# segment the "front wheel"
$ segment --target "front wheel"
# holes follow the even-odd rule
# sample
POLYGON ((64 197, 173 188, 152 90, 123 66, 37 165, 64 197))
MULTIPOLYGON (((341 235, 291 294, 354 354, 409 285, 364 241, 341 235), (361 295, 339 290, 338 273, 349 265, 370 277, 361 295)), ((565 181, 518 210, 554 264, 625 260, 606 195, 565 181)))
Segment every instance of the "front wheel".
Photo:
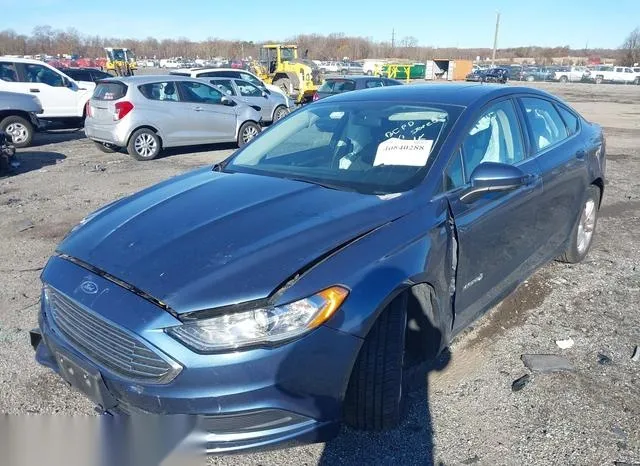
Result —
POLYGON ((566 76, 561 76, 559 80, 562 83, 567 83, 568 81, 568 77, 566 76))
POLYGON ((597 76, 595 79, 595 83, 597 84, 601 84, 603 81, 603 77, 601 76, 597 76))
POLYGON ((288 111, 286 107, 282 106, 279 106, 275 109, 273 117, 273 122, 275 122, 285 117, 288 113, 288 111))
POLYGON ((527 76, 526 81, 529 82, 533 82, 535 80, 534 76, 527 76))
POLYGON ((405 401, 403 373, 405 346, 405 334, 407 318, 406 306, 408 302, 404 294, 391 302, 378 318, 369 332, 361 348, 350 378, 344 401, 344 417, 346 422, 356 429, 371 430, 384 430, 396 427, 401 422, 405 401))
POLYGON ((127 146, 127 152, 135 159, 141 161, 151 160, 157 157, 161 150, 161 143, 160 139, 155 132, 147 128, 142 128, 133 133, 127 146))
POLYGON ((640 85, 640 77, 636 77, 634 81, 632 82, 636 85, 640 85))
POLYGON ((593 236, 595 231, 600 201, 600 189, 592 184, 587 190, 581 208, 579 217, 571 232, 570 237, 568 241, 567 248, 559 260, 563 262, 572 263, 577 263, 582 261, 586 256, 592 244, 593 236))
POLYGON ((28 121, 22 117, 13 115, 14 116, 8 116, 0 121, 0 131, 8 133, 12 138, 14 146, 18 148, 28 147, 32 142, 34 131, 33 125, 28 121))
POLYGON ((245 122, 240 128, 238 135, 238 142, 237 140, 238 147, 243 147, 256 137, 261 131, 261 129, 259 125, 253 122, 245 122))

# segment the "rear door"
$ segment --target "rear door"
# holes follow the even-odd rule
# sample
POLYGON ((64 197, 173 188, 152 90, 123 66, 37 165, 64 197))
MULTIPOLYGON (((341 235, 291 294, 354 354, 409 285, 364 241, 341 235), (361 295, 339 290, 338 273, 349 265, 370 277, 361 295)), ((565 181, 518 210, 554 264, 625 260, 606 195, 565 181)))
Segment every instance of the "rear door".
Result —
POLYGON ((458 260, 455 301, 456 317, 455 330, 463 328, 498 299, 506 294, 540 263, 534 252, 546 241, 539 228, 540 218, 546 214, 540 209, 539 198, 542 188, 538 164, 533 158, 527 158, 527 136, 519 116, 515 102, 511 98, 493 102, 479 112, 465 132, 465 137, 445 171, 444 184, 457 233, 458 247, 458 260), (528 184, 507 192, 486 193, 481 198, 469 203, 462 202, 459 197, 469 185, 470 177, 474 169, 484 162, 497 162, 518 166, 529 178, 528 184))
POLYGON ((577 218, 588 181, 586 159, 587 149, 578 134, 580 123, 575 114, 564 106, 557 106, 553 101, 538 97, 523 97, 519 100, 532 144, 530 155, 536 159, 541 169, 544 187, 544 191, 541 196, 540 204, 545 206, 545 215, 542 227, 547 240, 545 248, 539 252, 547 260, 557 256, 561 251, 577 218), (566 113, 564 119, 561 115, 560 109, 566 113))
POLYGON ((205 83, 190 81, 180 81, 179 86, 181 99, 191 111, 190 118, 186 123, 193 128, 199 143, 229 142, 236 140, 236 127, 237 119, 235 107, 222 104, 222 92, 205 83))

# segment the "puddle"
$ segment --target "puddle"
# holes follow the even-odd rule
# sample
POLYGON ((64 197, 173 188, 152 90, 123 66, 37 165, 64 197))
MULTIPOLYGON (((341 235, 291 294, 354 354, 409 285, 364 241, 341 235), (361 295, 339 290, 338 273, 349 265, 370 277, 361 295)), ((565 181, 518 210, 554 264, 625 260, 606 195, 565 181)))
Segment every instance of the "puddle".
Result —
POLYGON ((533 276, 525 283, 521 285, 497 306, 484 316, 479 318, 478 322, 482 324, 470 341, 464 346, 470 348, 510 328, 513 328, 523 324, 529 315, 528 311, 536 308, 541 305, 552 290, 548 277, 543 274, 538 273, 533 276))
POLYGON ((603 218, 619 218, 636 217, 640 216, 640 201, 635 200, 635 201, 620 202, 612 204, 604 205, 599 212, 599 216, 603 218), (626 215, 631 214, 633 215, 626 215))

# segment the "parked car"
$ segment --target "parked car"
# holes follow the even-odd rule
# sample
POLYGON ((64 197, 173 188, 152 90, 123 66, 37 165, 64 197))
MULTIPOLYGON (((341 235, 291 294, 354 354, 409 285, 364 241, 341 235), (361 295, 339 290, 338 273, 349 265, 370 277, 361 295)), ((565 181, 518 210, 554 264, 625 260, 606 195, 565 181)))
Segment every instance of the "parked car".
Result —
POLYGON ((286 116, 295 106, 291 100, 278 93, 271 93, 264 89, 242 79, 226 78, 203 78, 221 90, 225 94, 250 106, 259 111, 263 122, 268 123, 275 122, 286 116))
POLYGON ((345 61, 347 62, 340 62, 338 65, 338 71, 343 74, 365 74, 362 64, 355 62, 351 62, 345 61))
POLYGON ((374 60, 368 59, 364 61, 363 66, 363 73, 367 75, 377 75, 381 74, 383 66, 387 62, 384 60, 374 60))
POLYGON ((260 113, 254 109, 225 96, 222 92, 203 81, 186 77, 150 75, 112 79, 100 81, 88 105, 85 132, 88 138, 94 141, 100 150, 110 153, 125 147, 132 157, 138 160, 150 160, 156 158, 164 148, 221 142, 237 142, 241 147, 260 133, 260 113))
POLYGON ((340 71, 339 64, 338 62, 331 61, 327 61, 322 63, 319 67, 320 70, 325 73, 336 73, 340 71))
POLYGON ((555 71, 553 76, 553 80, 565 83, 568 82, 579 82, 583 80, 587 71, 587 67, 583 66, 573 66, 565 69, 555 71))
POLYGON ((181 60, 173 59, 161 59, 159 63, 161 69, 162 68, 168 68, 173 69, 182 67, 181 66, 181 60))
POLYGON ((555 69, 551 68, 543 67, 524 67, 518 75, 518 80, 531 82, 536 81, 551 81, 554 75, 555 69))
POLYGON ((95 83, 100 80, 105 79, 111 78, 113 75, 98 69, 94 68, 63 68, 59 70, 65 74, 73 79, 80 84, 85 83, 95 83))
POLYGON ((470 73, 466 75, 465 80, 465 81, 472 82, 484 82, 485 78, 485 74, 489 70, 476 68, 470 73))
POLYGON ((587 71, 584 78, 597 84, 604 83, 619 83, 640 85, 640 76, 637 75, 632 68, 629 67, 601 65, 587 71))
POLYGON ((0 134, 9 134, 12 140, 12 144, 20 148, 30 146, 35 132, 41 125, 37 115, 42 114, 43 110, 41 103, 35 95, 0 91, 0 134))
POLYGON ((364 89, 398 85, 402 85, 402 82, 392 79, 365 75, 363 76, 347 76, 326 78, 322 84, 315 93, 312 100, 316 101, 329 96, 351 91, 364 89))
POLYGON ((484 81, 492 83, 499 83, 504 84, 510 79, 512 79, 511 76, 514 76, 512 69, 503 67, 495 67, 487 70, 484 74, 484 81))
POLYGON ((108 412, 203 414, 207 451, 221 453, 288 442, 325 441, 338 433, 341 420, 359 429, 388 429, 400 423, 407 392, 403 387, 410 366, 435 355, 459 333, 545 264, 558 257, 573 264, 584 260, 592 243, 605 180, 605 145, 602 129, 548 93, 525 87, 437 84, 387 87, 346 93, 301 108, 219 164, 176 177, 115 202, 87 216, 57 247, 42 273, 43 288, 38 329, 29 334, 39 362, 55 371, 108 412))
POLYGON ((43 112, 39 115, 40 119, 55 122, 61 122, 72 125, 81 125, 84 118, 84 109, 95 87, 95 83, 87 82, 79 83, 62 72, 44 62, 32 59, 0 57, 0 91, 5 91, 36 95, 42 106, 43 112))
POLYGON ((187 76, 204 79, 209 78, 226 78, 241 79, 249 82, 272 93, 276 93, 287 99, 290 106, 295 104, 279 87, 272 84, 268 84, 263 81, 253 73, 249 71, 230 68, 207 68, 201 67, 199 68, 193 68, 186 70, 178 70, 169 72, 172 75, 187 76))

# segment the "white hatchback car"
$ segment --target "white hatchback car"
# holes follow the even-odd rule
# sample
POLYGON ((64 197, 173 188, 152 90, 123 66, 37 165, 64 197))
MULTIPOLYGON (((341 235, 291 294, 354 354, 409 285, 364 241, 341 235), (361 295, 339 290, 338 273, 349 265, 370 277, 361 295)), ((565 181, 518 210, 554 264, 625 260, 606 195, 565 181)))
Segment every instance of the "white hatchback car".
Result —
POLYGON ((6 91, 34 95, 42 103, 43 113, 38 116, 43 120, 54 121, 61 121, 65 123, 81 123, 84 118, 85 107, 95 88, 95 84, 91 82, 77 82, 59 70, 39 60, 8 57, 0 57, 0 91, 6 91))

